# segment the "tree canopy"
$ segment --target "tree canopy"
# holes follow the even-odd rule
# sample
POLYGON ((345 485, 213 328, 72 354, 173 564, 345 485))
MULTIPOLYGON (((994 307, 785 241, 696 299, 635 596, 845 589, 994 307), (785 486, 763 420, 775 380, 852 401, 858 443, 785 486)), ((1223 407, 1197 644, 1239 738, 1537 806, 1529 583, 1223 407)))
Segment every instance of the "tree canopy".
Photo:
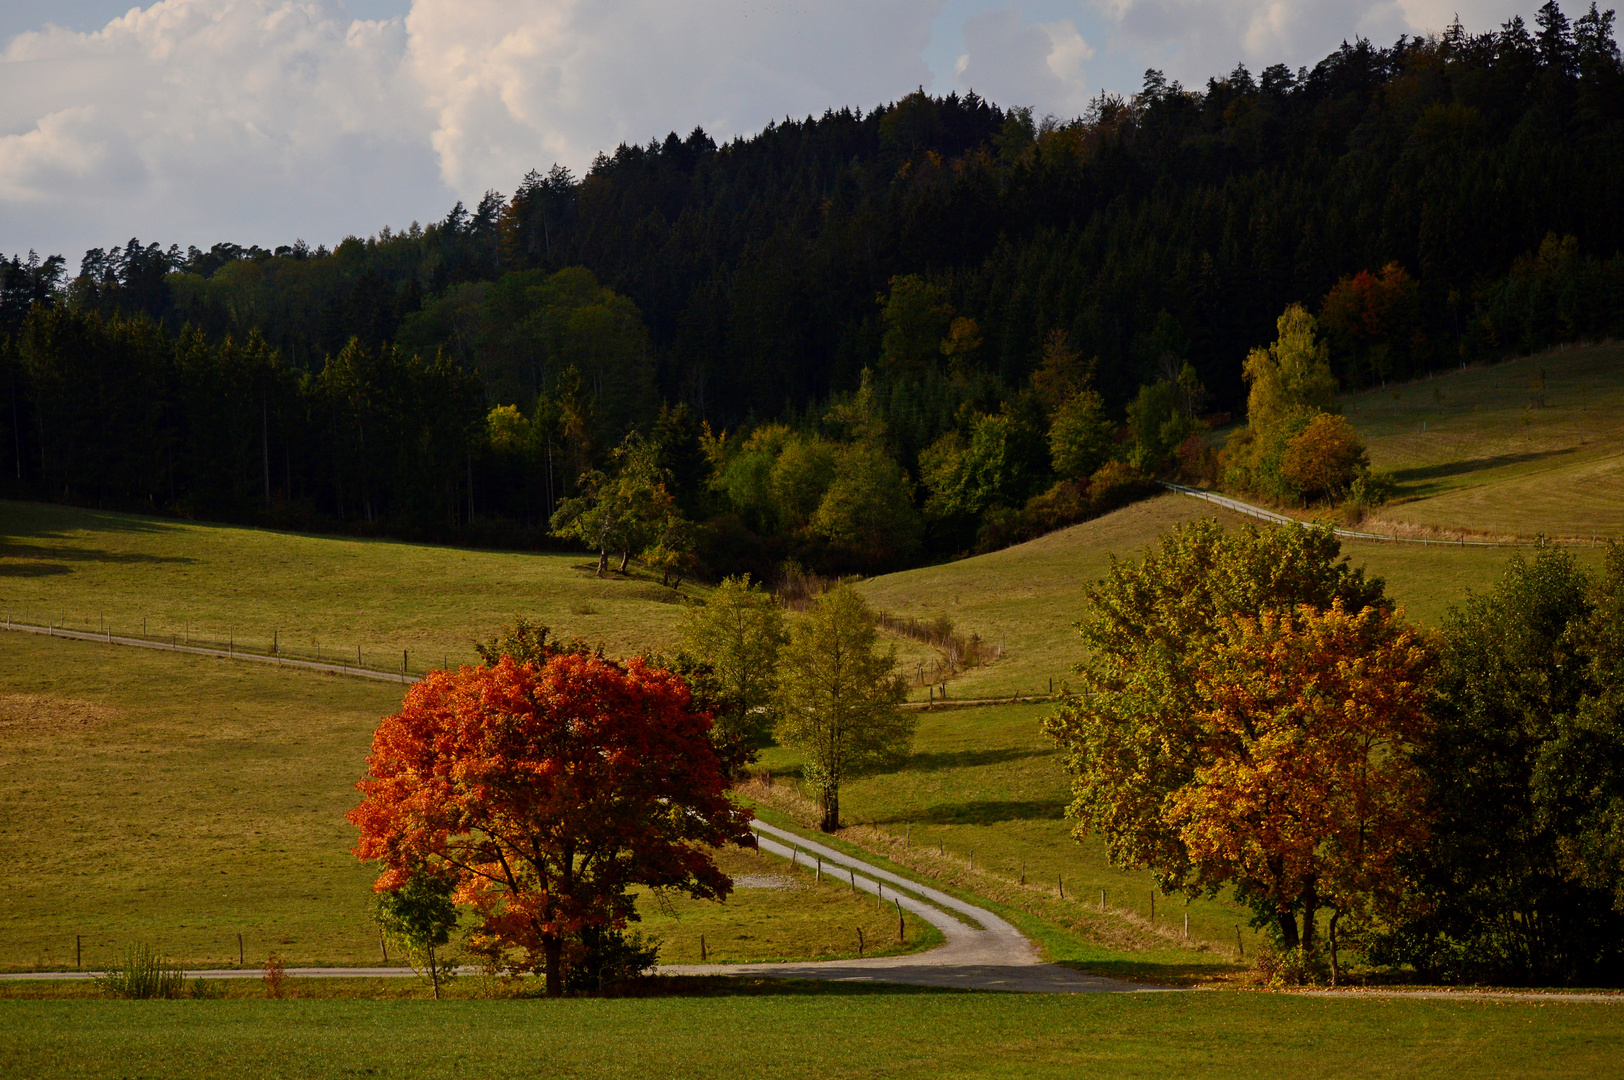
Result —
POLYGON ((574 652, 522 664, 505 655, 494 666, 432 672, 408 691, 400 711, 383 719, 374 736, 359 804, 347 817, 361 830, 354 854, 381 866, 377 889, 396 890, 424 871, 456 881, 455 902, 472 908, 482 933, 525 954, 528 969, 545 973, 548 994, 561 993, 569 966, 584 957, 583 933, 622 928, 636 916, 628 891, 634 884, 676 889, 698 897, 723 899, 732 887, 708 851, 727 842, 753 846, 748 814, 730 803, 722 770, 708 738, 709 718, 689 708, 689 690, 680 678, 635 659, 623 666, 574 652))

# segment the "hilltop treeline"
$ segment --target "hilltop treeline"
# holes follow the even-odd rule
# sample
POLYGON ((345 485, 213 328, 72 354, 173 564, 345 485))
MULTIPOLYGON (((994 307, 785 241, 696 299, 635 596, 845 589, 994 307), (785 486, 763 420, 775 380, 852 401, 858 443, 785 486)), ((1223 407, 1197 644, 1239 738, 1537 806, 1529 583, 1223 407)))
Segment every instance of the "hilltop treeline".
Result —
MULTIPOLYGON (((838 543, 810 529, 819 491, 748 506, 722 476, 754 429, 781 422, 788 434, 766 440, 776 462, 788 441, 878 447, 896 466, 923 545, 953 551, 1069 478, 1074 515, 1100 455, 1057 457, 1053 425, 1076 394, 1096 395, 1099 424, 1144 433, 1241 405, 1243 359, 1292 303, 1314 314, 1341 384, 1362 385, 1562 340, 1624 332, 1624 79, 1610 11, 1568 19, 1553 2, 1492 32, 1345 44, 1310 69, 1236 70, 1189 90, 1151 70, 1132 98, 1102 96, 1078 119, 1039 118, 970 96, 916 94, 870 112, 850 109, 783 123, 720 147, 701 130, 600 156, 581 179, 558 166, 435 222, 324 247, 167 249, 137 242, 87 253, 71 278, 62 259, 14 258, 0 268, 9 404, 3 423, 4 484, 15 494, 173 508, 204 515, 264 514, 415 532, 537 528, 635 429, 648 436, 664 414, 668 479, 692 514, 753 536, 775 554, 838 543), (1125 412, 1149 387, 1166 399, 1165 416, 1125 412)), ((1139 452, 1133 464, 1150 473, 1172 460, 1171 443, 1139 452)))

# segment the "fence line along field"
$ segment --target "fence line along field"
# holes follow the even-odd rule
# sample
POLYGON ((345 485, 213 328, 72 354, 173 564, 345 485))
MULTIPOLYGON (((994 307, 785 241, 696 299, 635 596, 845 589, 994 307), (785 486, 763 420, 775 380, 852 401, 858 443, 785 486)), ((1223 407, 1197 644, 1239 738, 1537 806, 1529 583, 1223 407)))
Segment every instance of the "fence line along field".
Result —
POLYGON ((0 618, 148 637, 198 641, 224 648, 233 639, 252 651, 267 652, 274 642, 288 655, 339 662, 359 660, 362 666, 398 671, 404 651, 413 669, 475 661, 472 645, 521 612, 566 635, 579 635, 617 655, 672 643, 683 604, 707 591, 703 586, 664 587, 650 575, 595 577, 595 561, 582 555, 485 551, 386 541, 315 536, 111 513, 44 504, 0 502, 0 618))
MULTIPOLYGON (((345 820, 378 717, 399 707, 400 688, 363 680, 17 634, 0 634, 0 771, 0 970, 96 967, 118 961, 127 946, 144 941, 187 966, 233 966, 239 961, 237 934, 243 934, 243 961, 255 967, 274 951, 291 966, 382 962, 371 906, 372 870, 350 855, 356 832, 345 820)), ((831 884, 815 889, 779 860, 738 852, 726 856, 730 873, 783 880, 791 888, 740 888, 726 905, 695 901, 645 902, 652 930, 668 942, 670 962, 697 962, 701 933, 716 959, 738 961, 856 954, 856 930, 894 950, 897 917, 831 884)), ((927 947, 935 931, 910 916, 907 948, 927 947)))
MULTIPOLYGON (((1081 927, 1081 935, 1107 951, 1090 953, 1091 972, 1172 981, 1197 968, 1215 974, 1234 964, 1238 928, 1248 955, 1254 955, 1259 941, 1248 910, 1225 899, 1161 896, 1148 872, 1112 867, 1100 837, 1078 844, 1063 810, 1072 798, 1056 745, 1039 727, 1048 705, 1023 704, 933 711, 921 715, 913 754, 903 766, 850 781, 841 791, 845 838, 922 874, 1035 911, 1060 924, 1081 927), (1106 912, 1098 910, 1103 890, 1106 912), (1187 915, 1190 938, 1183 938, 1187 915)), ((807 824, 816 822, 816 806, 798 795, 792 778, 800 763, 793 752, 777 747, 763 755, 761 772, 781 777, 769 787, 762 779, 745 787, 746 794, 807 824)))

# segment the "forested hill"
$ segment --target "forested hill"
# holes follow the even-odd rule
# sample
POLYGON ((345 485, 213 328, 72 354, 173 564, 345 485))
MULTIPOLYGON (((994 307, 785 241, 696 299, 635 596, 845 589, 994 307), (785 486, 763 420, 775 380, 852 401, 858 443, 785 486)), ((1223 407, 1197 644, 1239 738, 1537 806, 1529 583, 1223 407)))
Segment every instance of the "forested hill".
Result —
MULTIPOLYGON (((573 393, 593 401, 592 436, 572 448, 572 468, 584 468, 665 403, 683 403, 718 430, 776 417, 804 424, 873 369, 871 389, 899 463, 917 476, 919 453, 975 410, 992 412, 1018 394, 1049 348, 1093 362, 1093 382, 1117 416, 1142 384, 1174 380, 1187 360, 1214 411, 1242 403, 1241 359, 1272 336, 1280 311, 1296 302, 1318 315, 1343 385, 1361 384, 1570 337, 1624 333, 1624 80, 1610 10, 1568 20, 1554 2, 1487 34, 1453 25, 1439 38, 1347 43, 1310 69, 1235 70, 1190 90, 1152 71, 1132 98, 1100 96, 1082 118, 1055 120, 969 97, 912 95, 885 107, 790 120, 720 147, 701 130, 600 156, 579 180, 563 168, 527 175, 511 198, 492 191, 471 213, 460 204, 442 221, 321 248, 167 250, 137 242, 87 253, 71 281, 58 263, 12 261, 4 272, 0 317, 25 352, 29 305, 83 317, 143 314, 198 348, 258 332, 253 361, 312 378, 352 343, 370 356, 387 346, 473 378, 486 407, 512 405, 532 420, 573 393)), ((21 488, 71 493, 75 485, 50 476, 48 432, 33 451, 5 433, 21 488)), ((328 513, 351 514, 331 491, 313 497, 328 513)), ((463 482, 448 465, 436 481, 447 493, 463 482)), ((278 487, 266 462, 248 486, 278 487)), ((286 497, 299 487, 285 460, 286 497)))

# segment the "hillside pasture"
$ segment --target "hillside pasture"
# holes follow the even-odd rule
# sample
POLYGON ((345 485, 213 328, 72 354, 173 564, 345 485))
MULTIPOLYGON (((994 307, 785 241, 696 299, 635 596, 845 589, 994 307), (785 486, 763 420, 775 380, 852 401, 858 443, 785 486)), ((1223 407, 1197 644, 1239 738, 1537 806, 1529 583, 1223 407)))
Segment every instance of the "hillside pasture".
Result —
MULTIPOLYGON (((1209 516, 1232 530, 1259 522, 1187 496, 1168 493, 1014 547, 962 560, 873 578, 858 587, 875 607, 925 621, 946 614, 961 634, 1006 647, 1004 658, 965 671, 948 682, 950 700, 1047 694, 1051 677, 1057 689, 1067 680, 1081 653, 1074 625, 1084 612, 1083 587, 1107 575, 1112 558, 1135 559, 1177 524, 1209 516)), ((1437 626, 1450 605, 1461 602, 1470 590, 1486 590, 1500 574, 1516 549, 1346 540, 1342 550, 1353 564, 1385 579, 1388 593, 1416 623, 1437 626)), ((1599 550, 1586 547, 1576 551, 1582 563, 1599 566, 1599 550)), ((923 647, 909 641, 908 674, 913 675, 923 647)), ((916 688, 911 696, 923 700, 926 691, 916 688)))
POLYGON ((268 651, 274 640, 285 653, 353 663, 359 649, 364 666, 398 671, 404 651, 412 670, 476 661, 473 646, 521 614, 550 626, 556 636, 582 636, 617 656, 675 644, 683 605, 706 591, 703 587, 666 588, 642 571, 598 579, 595 558, 580 554, 500 552, 351 538, 328 537, 101 512, 46 504, 0 502, 0 616, 22 621, 64 623, 72 630, 111 628, 113 633, 182 639, 268 651))
MULTIPOLYGON (((1260 941, 1249 925, 1250 912, 1224 900, 1161 896, 1149 873, 1113 867, 1098 835, 1078 843, 1063 812, 1072 797, 1059 752, 1040 727, 1049 705, 1021 704, 921 712, 913 755, 902 768, 863 776, 841 786, 843 836, 856 845, 877 852, 901 866, 1072 929, 1099 948, 1062 959, 1084 959, 1101 974, 1120 973, 1129 965, 1133 976, 1175 981, 1188 968, 1227 969, 1234 961, 1238 930, 1249 956, 1260 941), (1184 916, 1189 915, 1190 940, 1183 939, 1184 916)), ((816 808, 794 783, 801 759, 791 751, 776 748, 763 757, 763 768, 777 776, 770 788, 763 781, 746 786, 745 793, 810 828, 817 822, 816 808)))
POLYGON ((1374 468, 1392 470, 1399 485, 1397 500, 1381 510, 1375 527, 1385 522, 1475 533, 1569 538, 1624 537, 1624 346, 1611 343, 1564 349, 1446 373, 1410 383, 1375 388, 1344 397, 1344 411, 1366 441, 1374 468))

